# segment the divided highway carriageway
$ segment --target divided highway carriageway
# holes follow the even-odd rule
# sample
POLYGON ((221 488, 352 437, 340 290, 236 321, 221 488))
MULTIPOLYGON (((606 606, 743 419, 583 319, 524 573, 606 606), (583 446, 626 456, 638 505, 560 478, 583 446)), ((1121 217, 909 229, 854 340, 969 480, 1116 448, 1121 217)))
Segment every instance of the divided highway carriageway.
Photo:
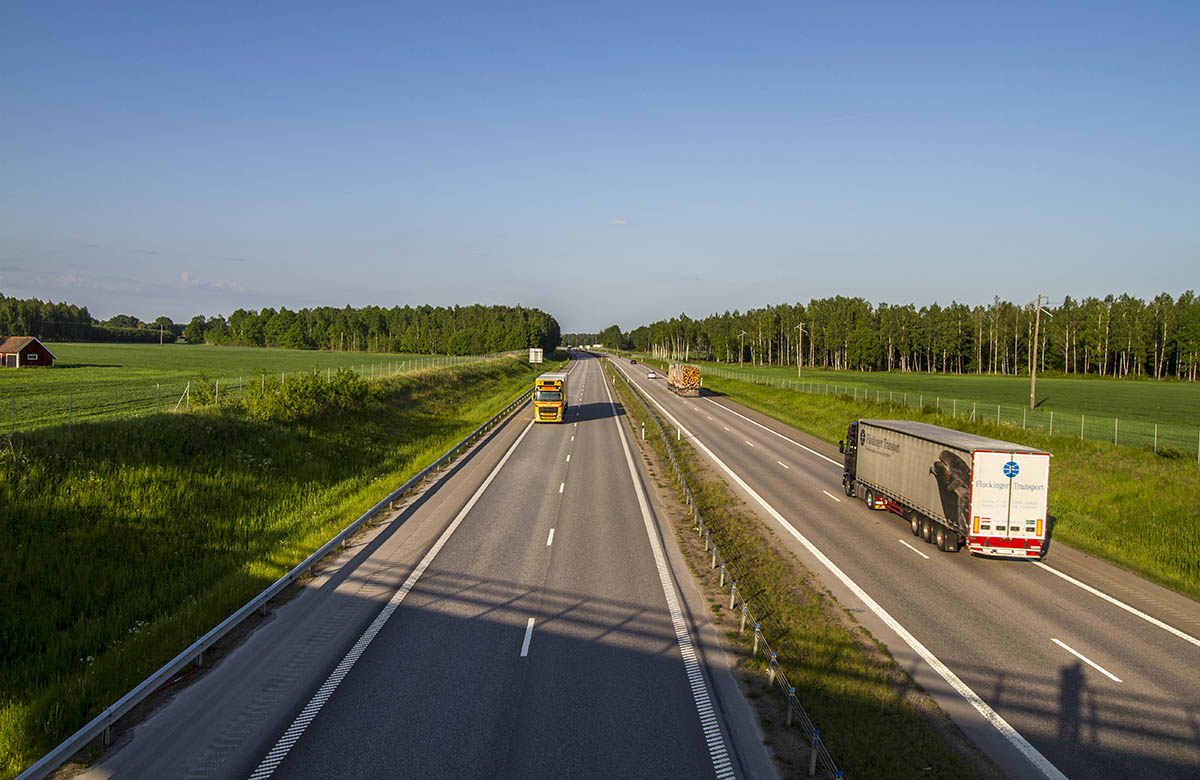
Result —
POLYGON ((563 424, 534 424, 528 403, 410 503, 355 542, 221 660, 121 739, 82 777, 243 778, 742 778, 775 776, 752 713, 737 691, 729 666, 652 493, 647 494, 645 472, 597 359, 587 356, 570 364, 570 408, 563 424))
POLYGON ((873 511, 843 493, 837 448, 706 391, 698 398, 680 398, 669 392, 662 378, 648 378, 648 369, 621 358, 612 362, 740 495, 778 535, 958 724, 1012 778, 1198 778, 1200 770, 1200 604, 1052 541, 1044 561, 1000 560, 945 553, 911 535, 907 523, 889 512, 873 511))

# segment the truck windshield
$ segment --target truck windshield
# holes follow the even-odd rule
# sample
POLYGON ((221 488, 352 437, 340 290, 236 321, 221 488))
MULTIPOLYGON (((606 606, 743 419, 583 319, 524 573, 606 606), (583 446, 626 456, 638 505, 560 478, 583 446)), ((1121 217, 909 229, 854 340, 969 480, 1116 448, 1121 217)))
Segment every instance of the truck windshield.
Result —
POLYGON ((541 390, 536 393, 535 401, 543 401, 558 402, 563 400, 563 394, 561 391, 553 390, 541 390))

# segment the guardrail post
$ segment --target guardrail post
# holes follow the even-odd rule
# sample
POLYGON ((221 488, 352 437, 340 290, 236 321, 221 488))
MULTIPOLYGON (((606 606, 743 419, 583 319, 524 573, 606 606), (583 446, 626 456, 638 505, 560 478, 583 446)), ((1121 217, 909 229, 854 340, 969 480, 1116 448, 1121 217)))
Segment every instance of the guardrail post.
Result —
POLYGON ((720 587, 724 588, 723 587, 726 571, 726 562, 722 560, 720 570, 720 587))
POLYGON ((105 747, 111 746, 113 739, 112 725, 110 724, 103 729, 102 736, 102 742, 105 747))
POLYGON ((821 742, 819 729, 814 729, 812 739, 809 764, 808 772, 810 777, 816 775, 816 765, 818 748, 821 742))
POLYGON ((744 633, 747 614, 748 610, 748 604, 743 604, 741 615, 741 620, 739 630, 739 635, 744 633))
POLYGON ((645 438, 645 425, 644 421, 641 425, 641 438, 644 442, 645 438))
POLYGON ((714 544, 712 547, 712 558, 710 568, 715 568, 716 566, 717 553, 718 547, 714 544))
POLYGON ((705 551, 709 550, 710 544, 710 532, 706 529, 704 533, 705 545, 705 551))
POLYGON ((777 660, 777 655, 776 651, 771 653, 769 668, 769 684, 773 686, 775 681, 777 660))
MULTIPOLYGON (((737 585, 736 581, 732 581, 730 607, 731 611, 733 609, 735 604, 737 591, 737 585)), ((744 614, 743 616, 743 625, 744 623, 744 614)))
POLYGON ((793 718, 793 708, 795 697, 795 687, 789 687, 788 702, 786 721, 786 726, 791 726, 793 718))
POLYGON ((753 654, 756 658, 758 649, 759 641, 761 634, 761 624, 756 622, 755 625, 755 634, 753 648, 753 654))

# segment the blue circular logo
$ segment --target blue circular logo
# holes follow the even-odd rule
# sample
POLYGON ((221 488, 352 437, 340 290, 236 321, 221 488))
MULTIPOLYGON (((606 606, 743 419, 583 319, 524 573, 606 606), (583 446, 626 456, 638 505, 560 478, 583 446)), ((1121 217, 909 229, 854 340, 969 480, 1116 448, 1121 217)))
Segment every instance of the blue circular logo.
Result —
POLYGON ((1004 465, 1003 470, 1004 475, 1009 478, 1015 478, 1019 472, 1019 465, 1014 461, 1010 461, 1004 465))

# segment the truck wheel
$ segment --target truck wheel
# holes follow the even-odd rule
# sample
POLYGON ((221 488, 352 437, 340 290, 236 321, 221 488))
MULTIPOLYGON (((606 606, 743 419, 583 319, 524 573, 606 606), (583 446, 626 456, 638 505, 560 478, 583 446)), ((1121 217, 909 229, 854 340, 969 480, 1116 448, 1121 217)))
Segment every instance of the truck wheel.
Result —
POLYGON ((939 523, 936 526, 934 530, 934 542, 938 550, 945 552, 948 551, 948 536, 947 529, 939 523))
POLYGON ((851 497, 853 496, 854 490, 853 483, 847 479, 843 480, 844 491, 846 496, 851 497))
POLYGON ((868 507, 872 509, 874 508, 874 500, 875 494, 871 488, 866 489, 864 499, 868 507))
POLYGON ((916 536, 920 536, 921 532, 921 517, 916 511, 910 511, 909 515, 909 519, 912 535, 916 536))
POLYGON ((933 543, 934 540, 933 535, 933 522, 927 518, 922 518, 921 533, 921 538, 927 543, 933 543))

